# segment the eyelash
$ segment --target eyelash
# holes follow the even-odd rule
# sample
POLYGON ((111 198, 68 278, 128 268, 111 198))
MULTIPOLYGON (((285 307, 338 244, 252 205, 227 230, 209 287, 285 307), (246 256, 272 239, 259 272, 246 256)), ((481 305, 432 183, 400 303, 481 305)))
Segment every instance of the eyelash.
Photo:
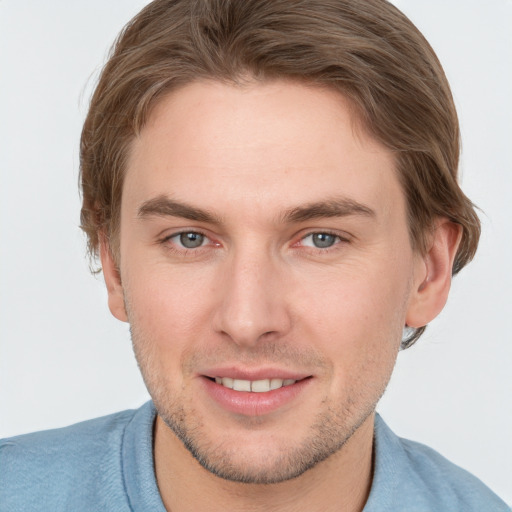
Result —
POLYGON ((299 242, 304 242, 304 240, 315 235, 324 235, 331 236, 335 239, 333 244, 327 247, 322 248, 320 247, 307 246, 303 246, 318 253, 327 253, 339 249, 338 246, 344 243, 348 243, 349 239, 345 236, 343 236, 338 233, 330 231, 313 231, 308 233, 300 238, 299 242))
MULTIPOLYGON (((167 250, 180 255, 186 255, 189 253, 196 253, 200 249, 205 247, 208 243, 201 245, 195 248, 179 247, 176 243, 172 243, 171 240, 185 234, 192 234, 199 235, 204 237, 205 241, 212 243, 211 239, 204 233, 200 231, 196 230, 184 230, 176 233, 173 233, 159 240, 160 244, 165 246, 167 250)), ((220 245, 215 243, 214 243, 214 245, 220 245)))
MULTIPOLYGON (((203 249, 209 245, 213 245, 219 247, 219 243, 212 242, 211 238, 205 233, 198 230, 183 230, 164 237, 158 241, 161 245, 165 246, 167 250, 171 251, 173 253, 184 256, 191 255, 191 253, 197 254, 199 250, 203 249), (206 242, 195 248, 180 247, 175 243, 169 242, 172 240, 185 234, 191 234, 203 236, 206 242)), ((292 244, 292 248, 300 244, 302 247, 306 247, 310 251, 321 254, 325 254, 339 249, 339 245, 350 243, 349 237, 343 236, 338 233, 326 230, 319 231, 311 231, 300 237, 298 241, 292 244), (306 246, 301 243, 306 239, 315 235, 325 235, 334 237, 335 239, 334 243, 330 246, 322 248, 310 246, 306 246)))

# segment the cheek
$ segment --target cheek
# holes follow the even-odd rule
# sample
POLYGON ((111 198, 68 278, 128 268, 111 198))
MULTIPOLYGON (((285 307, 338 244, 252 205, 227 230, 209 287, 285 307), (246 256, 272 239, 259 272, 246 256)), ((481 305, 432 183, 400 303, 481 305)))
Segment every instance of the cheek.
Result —
POLYGON ((151 345, 152 350, 161 354, 166 353, 172 353, 175 357, 165 358, 171 362, 178 362, 182 351, 197 343, 199 339, 205 338, 199 334, 205 330, 208 322, 208 300, 204 280, 188 277, 183 273, 173 272, 168 269, 155 270, 148 272, 133 273, 136 277, 124 285, 125 295, 131 328, 138 334, 137 342, 151 345))
POLYGON ((363 271, 337 272, 322 279, 314 279, 307 283, 308 294, 302 298, 300 310, 296 312, 296 317, 306 331, 308 339, 315 339, 317 343, 322 344, 321 350, 328 354, 332 360, 338 362, 338 373, 343 374, 353 374, 365 368, 382 369, 386 374, 392 369, 399 346, 406 313, 408 291, 406 279, 398 273, 391 274, 389 270, 385 279, 382 275, 383 271, 377 267, 374 271, 367 267, 363 271))
POLYGON ((323 345, 319 349, 332 363, 332 373, 328 387, 330 396, 339 397, 340 404, 344 397, 350 407, 373 407, 382 395, 389 381, 396 361, 401 339, 402 328, 399 318, 384 299, 392 299, 381 294, 379 298, 366 294, 349 293, 347 289, 345 293, 337 295, 338 300, 327 301, 319 311, 319 316, 324 319, 314 323, 321 326, 322 331, 317 330, 315 340, 323 345), (390 321, 390 316, 395 318, 390 321), (327 317, 332 320, 327 322, 327 317))
POLYGON ((344 331, 355 331, 369 329, 383 328, 400 323, 405 316, 408 294, 408 276, 382 265, 372 267, 361 265, 357 267, 335 269, 329 273, 319 274, 312 274, 306 278, 302 277, 297 281, 293 301, 301 304, 301 314, 307 317, 313 316, 318 325, 332 323, 336 325, 344 331), (307 289, 307 293, 302 292, 307 289))

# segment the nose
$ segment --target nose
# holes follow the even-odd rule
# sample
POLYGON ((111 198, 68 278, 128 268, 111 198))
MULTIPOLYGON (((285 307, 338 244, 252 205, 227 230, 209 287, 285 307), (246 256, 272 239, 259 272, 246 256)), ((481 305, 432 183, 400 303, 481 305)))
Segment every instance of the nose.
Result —
POLYGON ((217 306, 214 316, 214 329, 227 337, 240 346, 253 347, 264 339, 275 339, 280 337, 290 330, 291 320, 286 301, 286 278, 281 264, 265 253, 257 254, 253 251, 248 250, 243 254, 239 253, 235 255, 227 262, 219 284, 219 295, 216 302, 217 306))

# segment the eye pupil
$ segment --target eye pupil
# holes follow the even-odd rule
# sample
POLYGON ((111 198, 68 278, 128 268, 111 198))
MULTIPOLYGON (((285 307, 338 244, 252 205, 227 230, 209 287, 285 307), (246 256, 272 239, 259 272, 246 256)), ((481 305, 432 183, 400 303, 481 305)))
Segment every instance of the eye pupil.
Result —
POLYGON ((332 246, 335 242, 336 237, 333 235, 326 233, 316 233, 312 235, 313 243, 317 248, 326 248, 332 246))
POLYGON ((195 248, 200 247, 203 243, 204 239, 204 235, 199 233, 192 232, 180 233, 180 243, 186 248, 195 248))

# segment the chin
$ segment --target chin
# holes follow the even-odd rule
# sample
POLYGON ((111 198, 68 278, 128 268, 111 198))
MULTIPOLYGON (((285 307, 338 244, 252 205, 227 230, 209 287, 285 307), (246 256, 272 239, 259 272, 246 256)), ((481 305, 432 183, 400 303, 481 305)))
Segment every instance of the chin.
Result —
POLYGON ((325 412, 317 415, 316 421, 296 438, 288 435, 280 436, 272 431, 272 427, 256 426, 252 429, 242 426, 239 435, 231 435, 221 428, 217 434, 206 421, 199 420, 200 416, 194 409, 186 410, 181 404, 162 401, 155 395, 154 400, 156 408, 161 419, 201 466, 217 477, 233 482, 249 484, 275 484, 284 482, 298 477, 341 450, 346 443, 374 410, 373 405, 355 418, 348 410, 333 411, 332 407, 327 407, 325 412))

